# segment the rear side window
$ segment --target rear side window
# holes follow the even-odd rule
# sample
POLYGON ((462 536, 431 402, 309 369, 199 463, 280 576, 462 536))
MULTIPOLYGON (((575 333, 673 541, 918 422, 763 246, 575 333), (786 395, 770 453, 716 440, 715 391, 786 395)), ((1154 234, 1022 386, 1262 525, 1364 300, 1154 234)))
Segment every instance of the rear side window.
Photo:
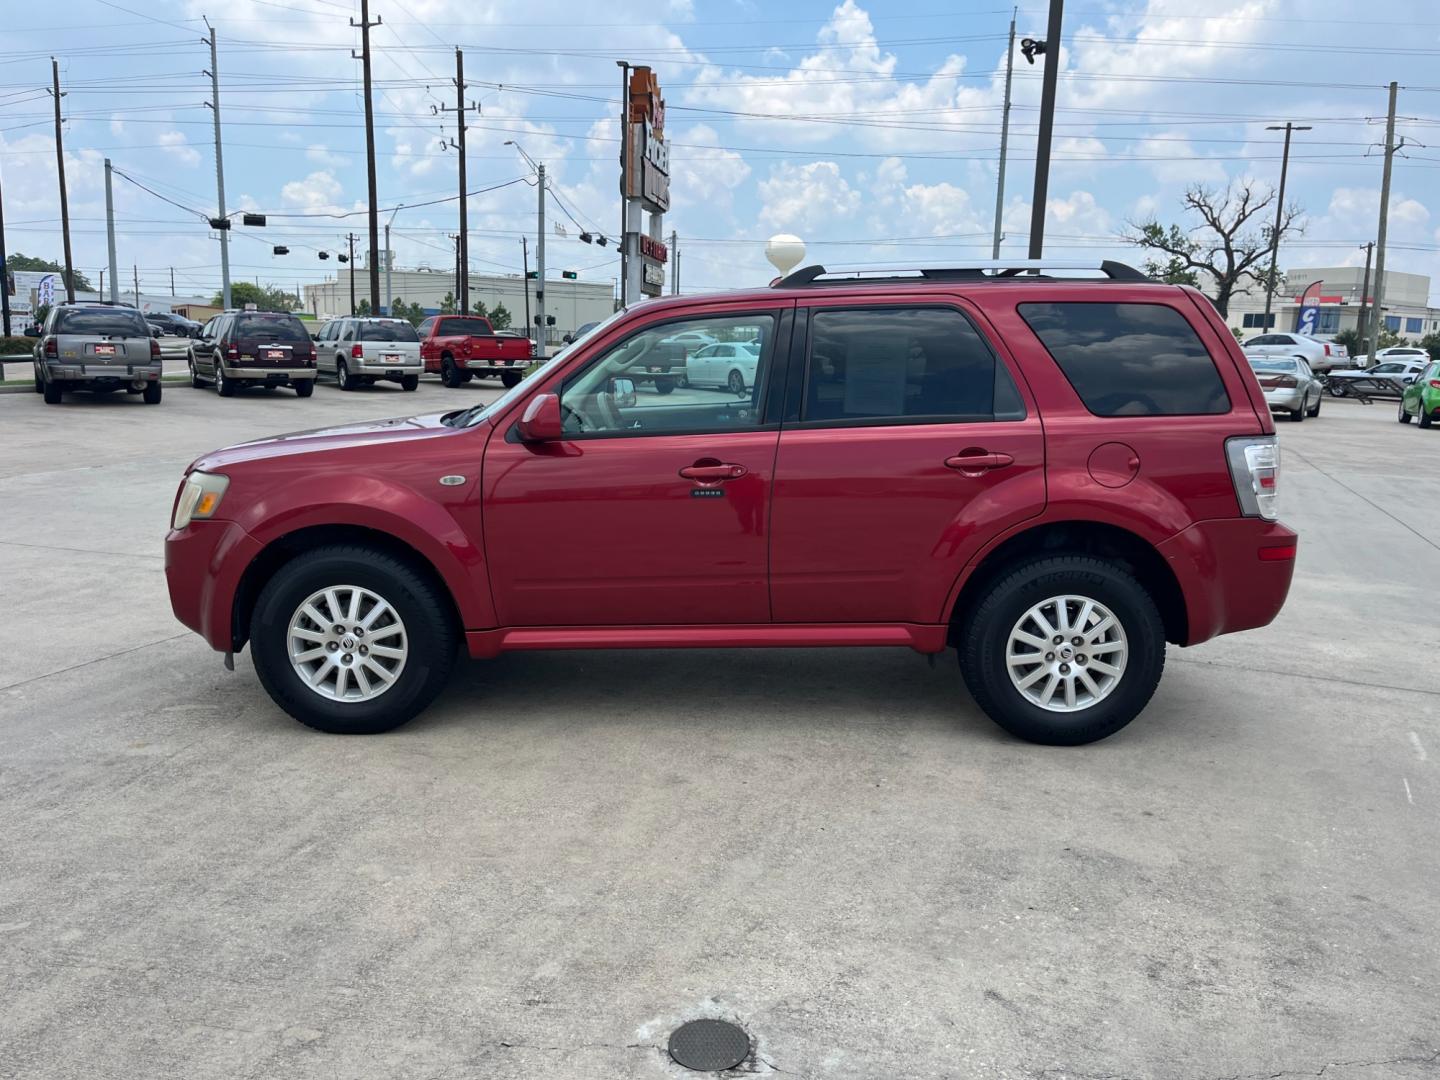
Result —
POLYGON ((1077 302, 1020 304, 1019 312, 1061 369, 1089 411, 1100 416, 1195 415, 1223 414, 1230 410, 1230 401, 1213 360, 1189 323, 1177 310, 1158 304, 1077 302))
POLYGON ((1024 407, 1011 377, 964 315, 954 309, 934 307, 914 308, 889 307, 816 311, 811 314, 810 346, 802 421, 882 423, 969 421, 1024 418, 1024 407))
POLYGON ((441 318, 437 333, 441 336, 492 336, 492 331, 486 323, 478 319, 456 318, 441 318))
POLYGON ((394 322, 396 323, 361 323, 360 328, 359 339, 363 341, 388 342, 418 342, 418 336, 414 328, 408 323, 394 322))
POLYGON ((67 309, 59 312, 53 332, 57 334, 105 336, 117 337, 151 337, 148 324, 138 312, 117 311, 104 309, 67 309))
POLYGON ((309 342, 310 338, 302 323, 292 316, 244 314, 235 317, 233 337, 249 339, 258 339, 275 342, 296 343, 309 342))

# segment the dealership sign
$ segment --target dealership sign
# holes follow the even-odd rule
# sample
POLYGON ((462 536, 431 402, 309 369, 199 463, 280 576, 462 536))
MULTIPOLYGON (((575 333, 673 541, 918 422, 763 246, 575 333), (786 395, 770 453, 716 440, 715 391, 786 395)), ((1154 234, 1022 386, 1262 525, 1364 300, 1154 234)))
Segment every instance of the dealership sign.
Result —
POLYGON ((624 197, 639 199, 651 213, 663 214, 670 206, 669 188, 670 161, 668 145, 664 138, 665 108, 658 81, 651 68, 641 66, 633 69, 630 80, 627 161, 622 183, 624 197))

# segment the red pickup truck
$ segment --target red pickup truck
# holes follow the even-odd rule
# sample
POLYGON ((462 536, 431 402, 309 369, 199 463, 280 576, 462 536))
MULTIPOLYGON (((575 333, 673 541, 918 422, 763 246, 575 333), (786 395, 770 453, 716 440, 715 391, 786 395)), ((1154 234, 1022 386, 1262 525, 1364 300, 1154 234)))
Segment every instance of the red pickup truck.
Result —
POLYGON ((481 316, 442 315, 427 318, 418 329, 425 372, 440 374, 444 385, 454 388, 469 382, 473 376, 498 376, 507 389, 519 383, 533 356, 532 342, 518 335, 497 334, 489 320, 481 316))

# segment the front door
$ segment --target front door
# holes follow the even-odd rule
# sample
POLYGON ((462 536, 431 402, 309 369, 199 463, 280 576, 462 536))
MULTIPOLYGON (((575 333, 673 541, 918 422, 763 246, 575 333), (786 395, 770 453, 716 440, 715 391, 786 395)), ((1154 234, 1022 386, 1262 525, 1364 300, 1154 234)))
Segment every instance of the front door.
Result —
POLYGON ((513 430, 499 430, 489 439, 483 471, 485 544, 498 619, 505 626, 748 624, 770 622, 768 587, 769 502, 779 424, 764 415, 767 387, 789 339, 789 304, 784 301, 707 316, 668 320, 599 344, 592 358, 546 389, 559 394, 567 439, 533 446, 519 442, 513 430), (762 341, 761 377, 742 396, 711 388, 679 387, 666 394, 629 373, 644 371, 647 357, 672 335, 691 329, 722 339, 762 341))
POLYGON ((776 622, 898 622, 932 624, 942 621, 946 598, 965 564, 994 535, 1040 512, 1045 503, 1044 444, 1039 416, 1007 367, 961 307, 928 303, 869 307, 821 306, 797 318, 796 341, 806 340, 805 373, 787 407, 776 464, 773 504, 772 605, 776 622))

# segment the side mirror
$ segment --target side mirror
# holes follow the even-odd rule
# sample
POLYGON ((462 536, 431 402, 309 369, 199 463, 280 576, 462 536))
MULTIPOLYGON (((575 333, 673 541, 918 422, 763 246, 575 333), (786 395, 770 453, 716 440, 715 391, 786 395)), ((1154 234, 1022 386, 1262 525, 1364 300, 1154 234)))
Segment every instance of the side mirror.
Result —
POLYGON ((634 407, 636 403, 636 386, 631 378, 614 378, 611 383, 611 392, 613 396, 615 405, 620 408, 634 407))
POLYGON ((553 394, 539 394, 531 400, 517 426, 519 436, 522 441, 529 443, 536 443, 561 440, 564 434, 558 395, 553 394))
POLYGON ((41 337, 41 329, 38 325, 32 324, 25 329, 24 334, 27 337, 37 338, 41 337))

